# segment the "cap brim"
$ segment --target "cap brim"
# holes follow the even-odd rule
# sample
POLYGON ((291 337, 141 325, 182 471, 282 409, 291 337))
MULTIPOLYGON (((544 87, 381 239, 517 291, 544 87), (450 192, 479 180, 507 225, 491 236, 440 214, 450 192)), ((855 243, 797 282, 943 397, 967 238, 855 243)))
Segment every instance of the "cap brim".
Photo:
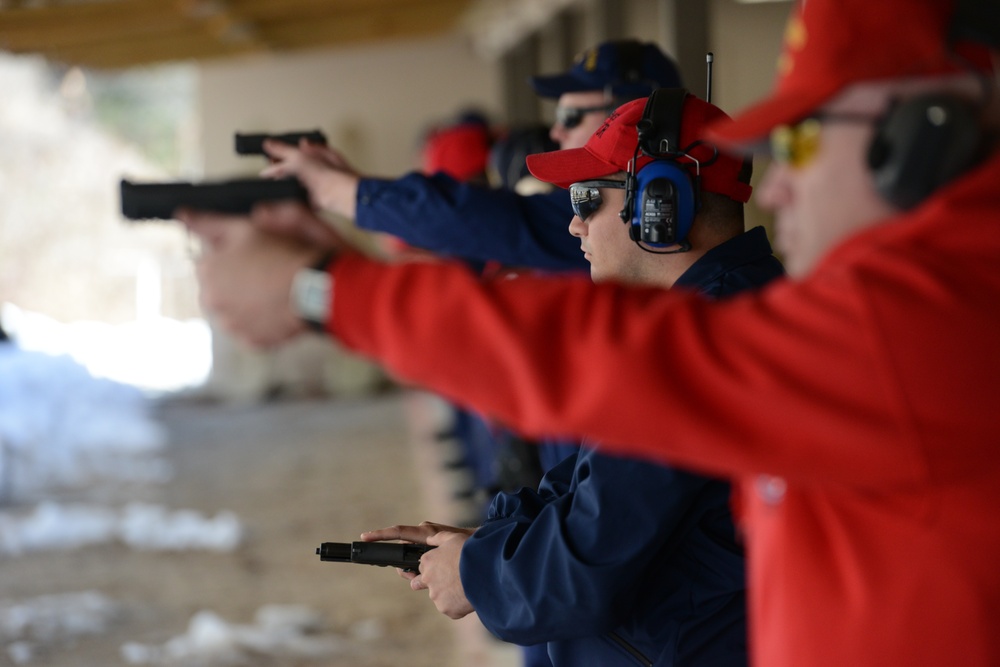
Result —
POLYGON ((558 75, 546 76, 534 76, 529 78, 529 83, 539 96, 547 98, 557 98, 566 93, 595 90, 601 87, 595 87, 593 83, 581 80, 567 73, 558 75))
POLYGON ((835 86, 830 90, 820 88, 809 90, 784 91, 745 109, 730 119, 723 119, 708 126, 705 130, 706 138, 724 147, 737 150, 747 150, 763 144, 775 127, 800 121, 809 115, 830 98, 838 90, 835 86))
POLYGON ((550 183, 562 188, 568 188, 571 184, 581 181, 590 180, 617 173, 622 169, 596 157, 584 147, 537 154, 527 156, 526 161, 527 166, 532 175, 542 181, 550 183))

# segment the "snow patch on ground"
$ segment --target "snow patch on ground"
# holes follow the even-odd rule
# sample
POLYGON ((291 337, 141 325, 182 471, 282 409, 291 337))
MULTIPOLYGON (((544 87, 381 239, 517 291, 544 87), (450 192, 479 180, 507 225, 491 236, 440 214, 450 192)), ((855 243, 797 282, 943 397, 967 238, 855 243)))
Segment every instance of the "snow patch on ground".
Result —
MULTIPOLYGON (((61 324, 44 316, 20 311, 7 304, 1 314, 16 342, 0 343, 0 507, 0 560, 48 550, 67 550, 116 541, 136 550, 174 551, 191 550, 232 551, 241 544, 245 530, 233 512, 221 511, 211 518, 197 512, 135 502, 116 508, 93 504, 54 502, 52 492, 111 483, 165 483, 174 473, 162 456, 168 436, 155 418, 149 396, 199 385, 211 368, 210 335, 204 322, 179 323, 159 318, 115 327, 99 323, 61 324)), ((128 665, 195 665, 209 667, 260 663, 260 659, 315 660, 346 652, 350 643, 375 641, 384 636, 384 627, 377 618, 358 623, 346 637, 325 632, 322 614, 299 605, 267 605, 260 608, 251 624, 231 623, 210 610, 201 610, 190 619, 186 632, 159 645, 130 642, 121 646, 121 659, 128 665)), ((83 637, 104 634, 125 616, 125 605, 93 590, 21 600, 0 600, 0 642, 11 664, 22 665, 43 660, 45 652, 55 646, 69 646, 83 637)))
POLYGON ((322 616, 309 608, 297 605, 268 605, 258 609, 253 624, 245 625, 230 623, 211 611, 200 611, 191 618, 186 633, 173 638, 161 645, 127 643, 120 648, 122 657, 129 665, 173 665, 177 664, 218 665, 245 664, 252 656, 262 654, 281 658, 316 659, 344 652, 346 648, 345 638, 323 632, 324 624, 322 616))
POLYGON ((0 638, 6 645, 6 653, 14 664, 26 664, 35 660, 40 649, 48 645, 71 642, 79 637, 104 634, 112 623, 120 616, 121 610, 119 605, 100 593, 93 591, 43 596, 21 601, 0 600, 0 638))
MULTIPOLYGON (((185 633, 172 638, 162 644, 125 643, 120 650, 122 660, 129 665, 197 665, 201 667, 249 664, 264 656, 282 659, 315 660, 347 652, 350 640, 375 641, 385 635, 381 623, 373 618, 347 638, 328 632, 322 614, 305 606, 272 604, 259 607, 251 624, 232 623, 208 610, 199 611, 190 620, 185 633)), ((68 645, 80 638, 103 634, 125 614, 121 604, 95 591, 84 592, 42 596, 20 601, 0 600, 0 639, 5 645, 7 657, 16 665, 29 664, 39 659, 47 648, 58 644, 68 645)))
POLYGON ((167 481, 171 475, 170 467, 159 456, 167 443, 167 434, 153 416, 151 402, 138 388, 94 376, 70 357, 25 350, 12 343, 0 343, 0 501, 11 501, 39 495, 51 488, 79 486, 106 478, 146 483, 167 481))
POLYGON ((117 540, 136 550, 173 551, 196 549, 225 552, 235 550, 241 542, 244 531, 238 518, 232 512, 224 511, 209 519, 191 510, 171 511, 162 506, 131 502, 122 510, 82 504, 63 505, 52 502, 40 503, 28 516, 16 517, 0 512, 0 555, 18 556, 32 552, 48 550, 71 550, 84 546, 117 540))

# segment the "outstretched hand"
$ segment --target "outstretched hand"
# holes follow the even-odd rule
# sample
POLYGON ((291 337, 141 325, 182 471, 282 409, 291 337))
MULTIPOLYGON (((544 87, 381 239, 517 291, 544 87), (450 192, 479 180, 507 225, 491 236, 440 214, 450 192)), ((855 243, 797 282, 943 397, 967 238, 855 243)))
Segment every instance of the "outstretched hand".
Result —
POLYGON ((298 146, 291 146, 278 141, 266 140, 263 147, 273 162, 261 172, 261 176, 269 178, 297 177, 308 190, 313 206, 354 220, 356 209, 357 188, 360 176, 347 162, 341 154, 328 146, 301 141, 298 146))
POLYGON ((196 260, 201 302, 206 311, 212 315, 219 325, 237 338, 257 347, 271 347, 286 341, 304 331, 306 327, 293 309, 290 296, 293 279, 298 270, 314 264, 327 250, 301 240, 262 231, 243 218, 181 209, 175 215, 202 243, 202 253, 196 260))

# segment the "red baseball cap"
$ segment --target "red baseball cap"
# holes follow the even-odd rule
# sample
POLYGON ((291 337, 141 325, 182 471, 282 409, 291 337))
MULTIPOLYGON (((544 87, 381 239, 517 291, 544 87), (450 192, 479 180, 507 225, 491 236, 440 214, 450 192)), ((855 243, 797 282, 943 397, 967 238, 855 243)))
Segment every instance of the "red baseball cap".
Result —
MULTIPOLYGON (((530 155, 526 159, 530 172, 538 179, 565 188, 576 182, 594 179, 627 170, 638 145, 637 123, 642 119, 647 99, 641 98, 624 104, 614 111, 583 147, 530 155)), ((700 183, 702 191, 720 194, 744 203, 749 200, 752 189, 748 182, 750 172, 742 158, 715 151, 712 146, 704 142, 704 129, 707 125, 729 118, 721 109, 689 93, 685 98, 681 116, 679 142, 691 158, 680 157, 676 162, 689 166, 693 175, 697 160, 700 164, 700 183)), ((636 166, 638 170, 653 162, 654 158, 640 153, 636 166)))
POLYGON ((490 129, 484 124, 469 122, 437 130, 427 138, 422 155, 423 171, 428 174, 443 172, 458 180, 467 180, 483 174, 485 171, 491 147, 490 129))
MULTIPOLYGON (((776 82, 770 97, 747 108, 729 120, 713 124, 706 135, 721 144, 751 144, 765 138, 775 126, 800 121, 852 83, 885 79, 941 75, 961 71, 963 65, 953 54, 948 37, 951 20, 955 10, 955 0, 799 0, 793 9, 785 29, 783 50, 778 62, 776 82)), ((963 44, 956 48, 958 52, 976 66, 989 71, 989 56, 985 48, 963 44)))

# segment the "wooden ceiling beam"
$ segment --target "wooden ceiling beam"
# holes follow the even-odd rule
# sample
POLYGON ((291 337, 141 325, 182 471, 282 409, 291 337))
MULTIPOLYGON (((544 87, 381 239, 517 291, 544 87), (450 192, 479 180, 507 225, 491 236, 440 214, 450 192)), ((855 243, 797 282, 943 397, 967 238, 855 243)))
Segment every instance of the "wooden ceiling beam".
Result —
POLYGON ((90 2, 0 9, 0 49, 21 53, 39 53, 59 62, 102 68, 117 68, 175 60, 208 59, 269 50, 293 50, 431 34, 451 29, 468 7, 470 0, 231 0, 222 3, 209 0, 106 0, 90 2))
POLYGON ((224 10, 222 5, 211 11, 198 11, 199 2, 171 0, 120 0, 82 5, 47 6, 37 9, 22 9, 0 12, 0 48, 17 52, 36 50, 48 51, 64 50, 89 44, 97 45, 121 38, 130 39, 139 36, 182 32, 186 30, 201 31, 221 39, 231 39, 235 34, 252 35, 253 30, 243 28, 240 21, 224 10))
POLYGON ((290 49, 303 46, 333 45, 432 34, 452 29, 462 13, 453 7, 433 7, 434 3, 422 3, 418 6, 398 8, 394 11, 362 13, 356 15, 329 17, 324 20, 303 21, 299 19, 267 21, 263 23, 266 40, 277 49, 290 49))
POLYGON ((26 6, 7 8, 0 11, 4 28, 11 29, 36 27, 52 27, 70 22, 84 29, 98 23, 147 17, 151 20, 162 18, 166 15, 179 13, 176 0, 100 0, 99 1, 70 3, 57 2, 36 6, 26 6))
POLYGON ((194 28, 191 21, 181 16, 174 9, 145 15, 128 13, 112 18, 82 22, 63 21, 55 22, 40 22, 35 25, 13 25, 0 18, 0 48, 16 52, 56 50, 74 46, 96 45, 125 36, 133 37, 161 33, 175 33, 194 28))
POLYGON ((139 37, 132 39, 119 39, 100 46, 65 47, 46 54, 53 61, 100 69, 118 69, 162 63, 235 56, 259 51, 258 47, 239 44, 226 44, 200 33, 166 33, 151 37, 139 37))
POLYGON ((416 10, 422 7, 431 13, 445 9, 461 12, 470 7, 470 0, 284 0, 278 3, 271 0, 229 0, 228 5, 232 11, 248 18, 271 19, 278 19, 298 16, 302 17, 319 15, 333 17, 350 18, 354 16, 391 13, 400 10, 416 10))

